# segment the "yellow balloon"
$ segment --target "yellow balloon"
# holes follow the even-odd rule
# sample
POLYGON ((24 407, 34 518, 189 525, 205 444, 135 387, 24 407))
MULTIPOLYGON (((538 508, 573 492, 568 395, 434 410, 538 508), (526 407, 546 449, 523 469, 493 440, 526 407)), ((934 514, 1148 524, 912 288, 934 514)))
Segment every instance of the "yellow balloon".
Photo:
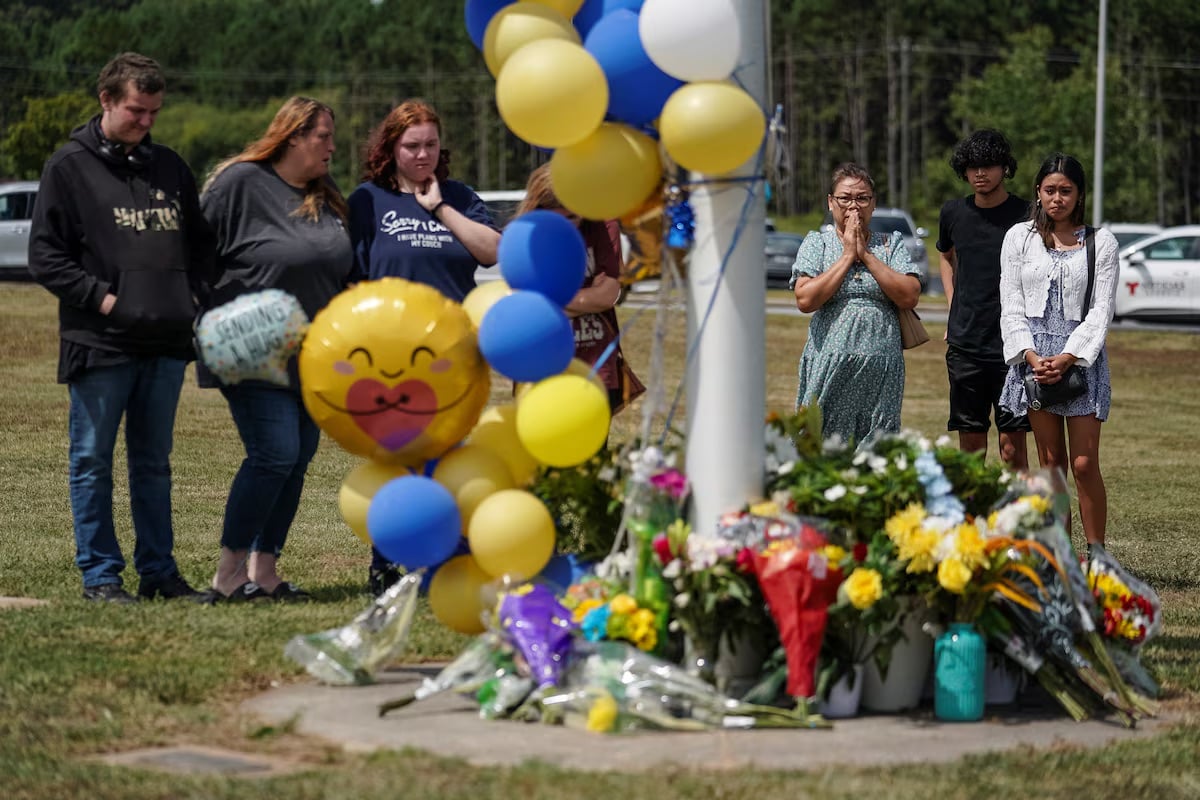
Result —
POLYGON ((481 284, 467 294, 462 302, 462 306, 477 331, 484 316, 494 303, 503 297, 512 293, 511 287, 501 279, 495 279, 481 284))
POLYGON ((460 633, 471 635, 482 633, 485 628, 482 618, 484 607, 482 596, 482 588, 493 580, 470 555, 461 555, 449 559, 437 569, 430 582, 428 596, 430 607, 435 618, 447 627, 460 633))
POLYGON ((509 403, 487 409, 480 417, 478 423, 465 440, 467 444, 479 446, 489 450, 500 457, 509 469, 516 486, 522 486, 528 484, 536 474, 539 466, 537 460, 526 451, 517 435, 516 420, 516 404, 509 403))
POLYGON ((483 570, 494 577, 509 576, 523 581, 539 574, 553 555, 556 537, 553 519, 541 500, 529 492, 518 489, 509 489, 492 494, 479 504, 467 527, 467 534, 472 556, 483 570))
MULTIPOLYGON (((592 366, 578 358, 574 358, 565 370, 559 374, 581 376, 593 381, 601 390, 607 393, 607 388, 598 374, 592 374, 592 366)), ((522 398, 536 383, 520 383, 516 384, 515 398, 519 403, 522 398)))
POLYGON ((694 171, 712 174, 723 174, 735 169, 753 156, 761 145, 766 125, 764 114, 752 97, 739 87, 727 82, 692 82, 677 89, 664 105, 658 125, 662 143, 668 155, 682 167, 694 171))
POLYGON ((515 482, 503 459, 488 449, 475 445, 464 445, 442 456, 432 474, 433 479, 451 492, 459 509, 464 525, 468 524, 471 517, 479 503, 488 496, 500 490, 515 488, 515 482))
POLYGON ((565 207, 585 218, 597 220, 617 218, 638 208, 657 187, 661 178, 661 163, 657 144, 649 137, 624 124, 604 123, 589 137, 573 145, 557 149, 550 160, 551 177, 555 194, 565 207))
POLYGON ((490 369, 478 349, 475 332, 463 308, 429 286, 396 278, 362 282, 338 295, 314 317, 298 358, 304 405, 318 426, 347 451, 374 461, 415 465, 439 456, 461 441, 477 420, 490 395, 490 369))
POLYGON ((602 447, 608 435, 611 414, 606 391, 584 377, 573 375, 558 375, 540 381, 522 398, 517 408, 517 434, 526 450, 541 463, 557 467, 570 467, 584 462, 602 447))
POLYGON ((373 462, 367 462, 353 469, 344 480, 338 494, 339 509, 344 520, 358 538, 367 544, 372 544, 367 529, 367 514, 370 503, 378 489, 391 480, 406 475, 413 474, 411 470, 403 466, 373 462))
POLYGON ((571 18, 579 11, 585 0, 527 0, 530 2, 546 6, 554 9, 567 18, 571 18))
POLYGON ((554 39, 580 44, 581 40, 578 32, 570 22, 569 15, 565 15, 550 3, 526 2, 517 2, 502 8, 493 16, 485 30, 482 50, 487 67, 493 76, 497 76, 508 58, 522 47, 532 42, 548 39, 554 39))
POLYGON ((496 96, 499 113, 511 130, 524 141, 539 147, 556 148, 569 146, 583 140, 597 130, 604 119, 609 97, 607 81, 598 61, 579 44, 556 39, 543 39, 526 45, 511 55, 500 71, 496 83, 496 96))

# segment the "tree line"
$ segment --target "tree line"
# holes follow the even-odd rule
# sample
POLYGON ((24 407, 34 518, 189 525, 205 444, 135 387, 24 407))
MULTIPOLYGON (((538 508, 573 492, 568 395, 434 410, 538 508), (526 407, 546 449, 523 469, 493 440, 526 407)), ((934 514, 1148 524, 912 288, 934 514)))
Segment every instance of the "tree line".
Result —
MULTIPOLYGON (((94 85, 99 68, 118 51, 137 50, 160 60, 168 77, 168 97, 154 135, 183 154, 199 176, 262 131, 283 98, 308 93, 331 105, 338 114, 334 177, 344 189, 357 184, 368 132, 396 102, 416 95, 431 101, 442 116, 454 175, 481 189, 522 187, 529 170, 547 157, 509 133, 496 112, 493 80, 465 31, 461 2, 422 0, 8 0, 0 15, 0 177, 33 178, 70 129, 97 111, 94 85)), ((1013 188, 1027 197, 1039 162, 1055 149, 1071 152, 1091 170, 1094 148, 1098 5, 1051 0, 1015 3, 998 0, 770 0, 769 110, 783 109, 785 171, 772 182, 771 211, 797 215, 822 208, 829 171, 838 161, 859 160, 875 175, 882 203, 910 208, 917 217, 929 218, 946 199, 967 192, 945 163, 956 140, 973 129, 996 126, 1009 136, 1021 165, 1013 188)), ((1200 199, 1200 57, 1192 44, 1200 34, 1200 5, 1190 0, 1130 0, 1109 5, 1103 216, 1111 220, 1189 224, 1200 199)))

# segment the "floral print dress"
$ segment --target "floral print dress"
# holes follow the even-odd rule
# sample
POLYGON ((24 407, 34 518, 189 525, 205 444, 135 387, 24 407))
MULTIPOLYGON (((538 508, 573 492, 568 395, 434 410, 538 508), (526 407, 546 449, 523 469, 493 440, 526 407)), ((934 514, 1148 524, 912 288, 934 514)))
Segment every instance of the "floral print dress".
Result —
MULTIPOLYGON (((882 433, 892 433, 900 430, 905 368, 896 307, 861 261, 853 264, 836 293, 812 316, 807 341, 800 362, 796 408, 817 401, 823 417, 822 433, 825 438, 839 436, 843 442, 863 443, 882 433)), ((801 277, 817 277, 830 267, 843 253, 843 245, 836 230, 809 233, 801 246, 792 269, 791 286, 801 277)), ((895 271, 923 278, 925 267, 912 264, 901 235, 872 233, 869 243, 871 252, 895 271)))
MULTIPOLYGON (((1035 352, 1046 357, 1062 353, 1071 334, 1081 322, 1065 318, 1062 292, 1063 277, 1071 268, 1080 269, 1079 261, 1083 262, 1082 269, 1086 269, 1086 247, 1073 250, 1049 250, 1053 271, 1043 318, 1028 317, 1035 352)), ((1087 391, 1068 402, 1045 407, 1041 410, 1064 416, 1094 416, 1101 421, 1107 420, 1111 402, 1111 386, 1106 347, 1102 347, 1095 362, 1083 370, 1087 379, 1087 391)), ((1029 372, 1029 366, 1023 362, 1010 367, 1000 398, 1000 405, 1014 414, 1023 415, 1028 413, 1028 399, 1023 380, 1029 372)))

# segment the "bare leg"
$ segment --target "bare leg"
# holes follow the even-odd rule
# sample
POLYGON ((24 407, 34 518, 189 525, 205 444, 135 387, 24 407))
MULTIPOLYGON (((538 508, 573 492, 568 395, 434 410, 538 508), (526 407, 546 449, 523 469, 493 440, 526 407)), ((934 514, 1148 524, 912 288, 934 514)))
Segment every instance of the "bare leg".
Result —
POLYGON ((1028 469, 1027 437, 1025 431, 1013 431, 1011 432, 1000 432, 998 436, 998 446, 1001 459, 1009 468, 1019 471, 1024 471, 1028 469))
POLYGON ((249 574, 251 579, 269 593, 273 592, 283 581, 277 573, 277 558, 274 554, 259 551, 255 551, 250 554, 249 563, 249 574))
MULTIPOLYGON (((1061 471, 1065 476, 1067 469, 1067 445, 1063 417, 1049 412, 1029 410, 1028 416, 1035 440, 1039 463, 1043 469, 1061 471)), ((1067 533, 1070 534, 1071 520, 1069 515, 1065 522, 1067 533)))
POLYGON ((1106 490, 1100 468, 1099 449, 1101 422, 1094 415, 1068 417, 1066 423, 1070 444, 1070 457, 1072 473, 1075 480, 1084 535, 1087 542, 1103 545, 1105 541, 1107 514, 1107 501, 1106 490))
POLYGON ((985 458, 987 453, 988 441, 986 432, 960 431, 958 433, 960 451, 968 452, 980 452, 985 458))
POLYGON ((247 550, 232 550, 221 546, 217 570, 212 580, 212 587, 223 595, 228 595, 236 589, 250 580, 247 568, 247 550))

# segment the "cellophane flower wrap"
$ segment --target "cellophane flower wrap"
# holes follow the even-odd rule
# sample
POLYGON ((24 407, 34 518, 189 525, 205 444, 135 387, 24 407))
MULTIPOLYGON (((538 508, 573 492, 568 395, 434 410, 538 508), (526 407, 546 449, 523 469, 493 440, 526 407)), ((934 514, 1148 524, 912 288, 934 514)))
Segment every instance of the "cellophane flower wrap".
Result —
POLYGON ((540 584, 527 583, 501 593, 497 604, 496 625, 504 638, 527 667, 530 676, 539 690, 557 683, 570 649, 571 639, 576 627, 570 611, 561 604, 549 588, 540 584))
POLYGON ((626 591, 624 584, 603 580, 593 575, 586 575, 566 589, 561 602, 570 612, 579 632, 586 640, 594 642, 609 639, 624 640, 645 651, 656 651, 660 646, 657 612, 651 608, 640 606, 635 598, 626 591))
POLYGON ((543 697, 542 704, 547 720, 598 733, 617 733, 640 730, 703 730, 727 728, 822 727, 828 725, 819 717, 770 706, 749 704, 726 697, 706 682, 690 675, 681 667, 619 641, 590 642, 576 638, 569 667, 564 674, 559 690, 543 697))
POLYGON ((843 576, 837 564, 831 562, 825 549, 830 544, 824 534, 811 524, 802 523, 797 534, 783 538, 770 539, 754 553, 755 574, 776 625, 787 663, 787 693, 798 700, 804 701, 815 696, 815 671, 825 631, 829 608, 834 602, 843 576))
POLYGON ((666 645, 672 590, 662 574, 662 563, 655 551, 655 539, 666 532, 671 525, 683 519, 689 487, 686 477, 674 465, 674 456, 651 446, 630 454, 630 469, 625 488, 625 525, 633 558, 628 591, 640 607, 653 610, 656 616, 657 640, 666 645))
POLYGON ((1148 585, 1124 569, 1110 552, 1100 545, 1093 545, 1090 550, 1090 558, 1085 565, 1087 581, 1094 600, 1094 609, 1099 615, 1094 621, 1120 674, 1136 689, 1151 698, 1157 697, 1159 693, 1158 683, 1140 661, 1140 650, 1146 642, 1157 636, 1161 628, 1161 602, 1156 592, 1148 585))

